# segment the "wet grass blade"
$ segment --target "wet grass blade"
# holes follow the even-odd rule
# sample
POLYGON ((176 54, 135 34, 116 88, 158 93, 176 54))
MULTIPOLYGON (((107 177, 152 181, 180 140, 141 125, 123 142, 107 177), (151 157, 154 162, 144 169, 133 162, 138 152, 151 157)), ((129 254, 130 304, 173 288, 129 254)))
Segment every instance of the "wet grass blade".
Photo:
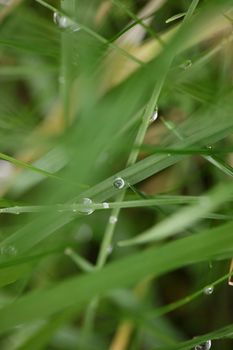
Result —
POLYGON ((225 258, 230 257, 233 253, 233 221, 217 228, 206 231, 191 237, 181 239, 158 248, 154 247, 116 262, 111 263, 106 267, 99 271, 86 275, 69 279, 47 290, 40 290, 31 293, 19 299, 11 305, 5 307, 0 310, 0 330, 4 331, 19 324, 41 319, 72 306, 75 310, 74 311, 82 309, 86 303, 97 295, 102 295, 115 288, 131 286, 138 281, 146 277, 158 276, 167 272, 196 262, 219 258, 225 258))

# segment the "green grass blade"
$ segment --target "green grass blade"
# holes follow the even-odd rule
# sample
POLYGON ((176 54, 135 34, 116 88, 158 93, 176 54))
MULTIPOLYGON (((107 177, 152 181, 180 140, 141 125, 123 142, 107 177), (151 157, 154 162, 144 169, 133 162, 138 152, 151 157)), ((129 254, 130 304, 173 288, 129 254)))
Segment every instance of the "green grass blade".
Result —
POLYGON ((158 276, 167 272, 195 262, 203 261, 217 258, 228 257, 233 254, 233 222, 226 224, 194 236, 181 239, 163 246, 158 249, 154 247, 121 260, 110 264, 106 267, 96 272, 80 277, 71 278, 47 290, 33 292, 21 298, 11 305, 7 306, 0 310, 1 315, 0 320, 0 330, 4 331, 21 323, 25 323, 46 317, 71 306, 77 310, 81 309, 88 301, 98 295, 102 295, 112 289, 130 286, 148 276, 158 276))
POLYGON ((169 237, 182 231, 190 227, 200 220, 203 216, 208 214, 212 211, 218 208, 226 202, 227 198, 232 200, 233 194, 233 184, 228 184, 226 185, 220 185, 215 188, 202 199, 199 200, 199 203, 189 207, 185 207, 160 223, 155 226, 151 228, 146 232, 132 239, 124 241, 118 243, 119 246, 123 246, 139 244, 146 243, 163 239, 169 237))
POLYGON ((154 348, 154 350, 189 350, 197 345, 207 341, 210 340, 217 340, 227 338, 232 338, 233 329, 233 325, 231 324, 224 327, 204 335, 196 337, 191 340, 181 343, 177 344, 173 346, 154 348))

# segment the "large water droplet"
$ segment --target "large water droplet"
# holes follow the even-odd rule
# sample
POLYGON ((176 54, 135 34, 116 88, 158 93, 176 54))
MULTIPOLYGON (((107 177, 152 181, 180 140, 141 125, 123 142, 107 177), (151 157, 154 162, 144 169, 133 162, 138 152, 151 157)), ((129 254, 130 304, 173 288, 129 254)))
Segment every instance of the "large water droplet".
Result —
POLYGON ((213 293, 214 289, 214 287, 212 286, 206 286, 203 291, 205 295, 211 295, 213 293))
POLYGON ((156 107, 150 119, 150 123, 154 122, 158 117, 158 107, 156 107))
POLYGON ((84 214, 89 215, 93 213, 94 209, 90 207, 93 204, 91 199, 89 198, 83 198, 83 203, 85 207, 81 212, 84 214))
POLYGON ((55 24, 57 24, 60 28, 64 29, 69 27, 71 23, 70 24, 70 20, 65 16, 60 15, 58 12, 54 12, 53 16, 53 20, 55 24))
POLYGON ((94 211, 95 210, 91 207, 93 203, 91 199, 89 198, 84 198, 77 204, 75 204, 73 205, 73 209, 71 210, 75 213, 78 212, 79 214, 88 215, 92 214, 94 211), (78 208, 78 204, 81 204, 83 205, 83 207, 82 209, 78 208))
POLYGON ((211 347, 211 340, 207 340, 207 341, 195 346, 195 350, 209 350, 211 347))
POLYGON ((94 211, 93 207, 92 209, 92 204, 93 204, 92 200, 88 198, 83 198, 82 200, 77 203, 73 204, 72 211, 75 213, 83 214, 84 215, 89 215, 93 213, 94 211), (80 210, 80 205, 82 205, 82 207, 80 210))
POLYGON ((62 15, 58 12, 54 12, 53 16, 53 20, 56 25, 58 25, 59 28, 64 29, 68 29, 68 27, 71 31, 75 32, 80 30, 80 27, 76 24, 69 18, 63 15, 62 15))
POLYGON ((120 189, 124 188, 125 184, 125 181, 120 177, 119 177, 115 179, 113 183, 114 187, 118 189, 120 189))

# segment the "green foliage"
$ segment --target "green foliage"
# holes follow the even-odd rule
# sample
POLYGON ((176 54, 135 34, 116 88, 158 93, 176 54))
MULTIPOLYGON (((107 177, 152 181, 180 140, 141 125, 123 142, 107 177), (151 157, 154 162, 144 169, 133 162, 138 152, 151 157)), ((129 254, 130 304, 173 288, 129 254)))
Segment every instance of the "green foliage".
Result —
POLYGON ((227 284, 229 259, 233 256, 232 117, 232 68, 231 0, 199 2, 145 1, 81 1, 77 0, 47 1, 42 0, 17 2, 12 0, 12 4, 0 7, 0 78, 2 86, 0 97, 0 217, 1 221, 0 232, 0 348, 4 350, 59 349, 103 350, 148 349, 189 349, 208 340, 222 344, 225 350, 231 349, 233 329, 230 308, 230 288, 227 284), (214 286, 213 296, 203 292, 206 286, 214 286), (121 178, 123 186, 117 186, 116 178, 121 178), (120 340, 123 336, 126 343, 123 347, 120 340))

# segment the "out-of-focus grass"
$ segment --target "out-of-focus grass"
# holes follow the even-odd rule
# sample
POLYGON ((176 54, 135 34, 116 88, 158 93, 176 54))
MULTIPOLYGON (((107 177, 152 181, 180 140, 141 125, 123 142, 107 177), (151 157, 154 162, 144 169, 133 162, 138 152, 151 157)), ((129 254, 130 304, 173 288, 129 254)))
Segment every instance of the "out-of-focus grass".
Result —
POLYGON ((9 5, 2 5, 0 15, 0 79, 1 83, 0 102, 0 193, 1 197, 0 290, 0 346, 2 350, 25 349, 109 349, 113 350, 136 349, 189 349, 212 338, 212 348, 232 349, 232 289, 227 285, 229 262, 233 255, 232 216, 232 130, 232 14, 231 1, 137 1, 88 1, 72 0, 52 1, 12 1, 9 5), (214 286, 213 292, 208 295, 204 286, 214 286), (115 180, 120 178, 123 185, 119 188, 115 180))

